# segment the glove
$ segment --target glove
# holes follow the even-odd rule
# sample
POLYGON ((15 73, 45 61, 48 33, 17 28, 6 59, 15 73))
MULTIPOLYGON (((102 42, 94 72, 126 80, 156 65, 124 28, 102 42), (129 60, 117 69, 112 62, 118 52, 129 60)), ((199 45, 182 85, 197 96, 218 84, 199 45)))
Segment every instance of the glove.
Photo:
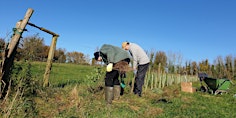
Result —
POLYGON ((112 70, 113 64, 111 63, 109 63, 106 68, 107 73, 108 72, 111 72, 112 70))
POLYGON ((126 75, 125 74, 121 74, 120 77, 121 81, 120 86, 123 88, 125 88, 126 85, 125 84, 124 79, 126 75))
POLYGON ((125 88, 126 85, 125 84, 123 80, 120 84, 121 87, 124 88, 125 88))

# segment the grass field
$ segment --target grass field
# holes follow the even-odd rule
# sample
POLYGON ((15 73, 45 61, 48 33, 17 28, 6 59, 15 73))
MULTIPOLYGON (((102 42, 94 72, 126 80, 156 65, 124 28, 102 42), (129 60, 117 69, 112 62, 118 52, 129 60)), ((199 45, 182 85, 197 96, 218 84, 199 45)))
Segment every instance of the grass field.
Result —
MULTIPOLYGON (((67 64, 58 64, 54 63, 50 77, 50 87, 42 88, 38 90, 36 95, 33 98, 36 117, 48 117, 71 118, 79 118, 83 117, 88 118, 135 118, 133 117, 142 118, 194 118, 199 117, 203 118, 207 117, 212 118, 231 118, 236 117, 236 105, 236 97, 234 96, 236 93, 236 85, 231 85, 227 94, 215 95, 198 91, 194 93, 186 93, 181 91, 180 84, 177 84, 162 88, 148 89, 144 92, 142 97, 138 97, 130 93, 130 88, 127 84, 124 94, 119 101, 114 103, 109 107, 105 104, 104 95, 104 79, 102 75, 97 81, 92 77, 96 77, 96 71, 98 67, 90 66, 67 64)), ((32 75, 38 79, 43 79, 44 72, 46 63, 34 62, 32 65, 32 75)), ((125 81, 127 83, 131 80, 132 76, 129 74, 125 81)), ((192 86, 200 87, 200 82, 194 82, 192 86)), ((18 113, 12 113, 12 117, 17 114, 20 116, 25 116, 18 113)))

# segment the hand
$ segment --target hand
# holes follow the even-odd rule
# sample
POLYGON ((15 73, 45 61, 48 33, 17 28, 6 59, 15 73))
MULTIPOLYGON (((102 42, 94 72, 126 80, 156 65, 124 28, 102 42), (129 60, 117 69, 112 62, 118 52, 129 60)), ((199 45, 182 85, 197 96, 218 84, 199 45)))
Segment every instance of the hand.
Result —
POLYGON ((111 63, 109 63, 106 68, 107 73, 108 72, 111 72, 113 67, 113 64, 111 63))
POLYGON ((133 70, 134 75, 136 75, 137 71, 138 70, 133 70))

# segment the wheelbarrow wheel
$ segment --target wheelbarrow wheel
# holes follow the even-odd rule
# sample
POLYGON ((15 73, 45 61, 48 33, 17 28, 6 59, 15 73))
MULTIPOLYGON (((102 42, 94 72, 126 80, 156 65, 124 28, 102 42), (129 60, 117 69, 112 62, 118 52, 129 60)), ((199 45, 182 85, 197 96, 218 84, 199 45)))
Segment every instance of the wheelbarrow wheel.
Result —
POLYGON ((207 87, 203 86, 201 86, 200 89, 201 92, 207 92, 208 91, 207 87))
POLYGON ((221 94, 223 93, 221 92, 217 90, 216 90, 214 94, 214 95, 221 94))
POLYGON ((223 93, 227 94, 228 92, 224 90, 216 90, 215 93, 215 95, 219 94, 223 95, 223 93))

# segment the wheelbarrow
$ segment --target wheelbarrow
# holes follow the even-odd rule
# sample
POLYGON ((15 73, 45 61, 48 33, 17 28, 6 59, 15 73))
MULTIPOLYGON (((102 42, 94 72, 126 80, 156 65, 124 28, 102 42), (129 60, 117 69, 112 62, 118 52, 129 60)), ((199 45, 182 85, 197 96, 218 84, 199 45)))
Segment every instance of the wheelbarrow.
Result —
POLYGON ((216 95, 218 94, 227 93, 227 91, 228 91, 231 84, 230 80, 228 79, 217 79, 208 77, 206 74, 199 74, 198 76, 201 82, 201 86, 200 90, 204 92, 208 92, 216 95), (202 81, 205 83, 204 85, 202 82, 202 81))

